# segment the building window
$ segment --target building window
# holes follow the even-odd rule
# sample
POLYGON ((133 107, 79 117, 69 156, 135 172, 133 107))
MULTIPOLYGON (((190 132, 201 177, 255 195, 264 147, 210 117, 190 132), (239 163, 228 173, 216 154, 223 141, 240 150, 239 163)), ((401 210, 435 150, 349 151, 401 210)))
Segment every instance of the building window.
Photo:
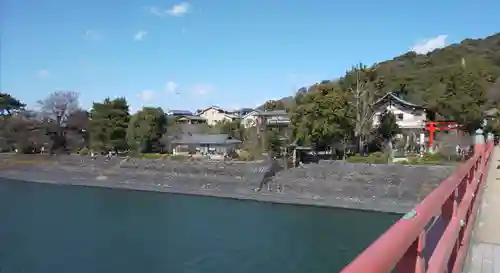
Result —
POLYGON ((403 120, 403 116, 405 116, 401 113, 400 113, 396 115, 398 121, 399 120, 403 120))

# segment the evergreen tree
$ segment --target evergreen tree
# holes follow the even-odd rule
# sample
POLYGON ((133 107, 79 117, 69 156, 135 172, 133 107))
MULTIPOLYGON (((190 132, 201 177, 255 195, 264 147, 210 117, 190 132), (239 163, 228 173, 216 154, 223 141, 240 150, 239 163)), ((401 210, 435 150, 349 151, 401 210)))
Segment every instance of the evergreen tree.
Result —
POLYGON ((129 107, 125 98, 119 98, 111 100, 110 98, 106 98, 102 103, 94 103, 90 115, 90 147, 98 151, 122 151, 127 149, 128 147, 126 139, 126 135, 129 119, 129 107))

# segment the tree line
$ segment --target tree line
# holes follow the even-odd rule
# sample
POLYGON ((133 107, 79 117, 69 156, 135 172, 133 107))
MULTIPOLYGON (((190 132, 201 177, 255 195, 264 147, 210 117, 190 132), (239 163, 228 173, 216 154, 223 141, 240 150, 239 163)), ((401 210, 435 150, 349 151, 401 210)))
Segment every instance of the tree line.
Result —
MULTIPOLYGON (((38 102, 39 110, 35 111, 26 109, 26 105, 11 94, 0 93, 0 149, 5 150, 17 149, 22 152, 39 151, 43 146, 52 152, 61 151, 77 151, 83 148, 89 148, 98 151, 168 152, 171 147, 170 142, 184 132, 182 127, 173 120, 168 118, 160 107, 145 107, 133 115, 130 114, 129 106, 125 98, 107 98, 101 102, 94 102, 89 112, 81 108, 78 101, 79 97, 76 92, 55 92, 38 102)), ((323 81, 306 88, 300 88, 290 101, 267 101, 262 108, 266 110, 286 110, 291 121, 285 141, 289 144, 306 145, 313 147, 317 150, 325 150, 339 144, 354 144, 359 151, 368 144, 375 143, 378 148, 389 146, 394 135, 400 131, 395 118, 391 113, 384 113, 379 128, 372 128, 373 103, 387 93, 387 78, 380 74, 377 65, 369 67, 361 64, 354 67, 338 80, 323 81)), ((480 128, 498 132, 500 125, 497 119, 484 128, 485 109, 497 108, 499 100, 487 90, 494 84, 499 85, 500 81, 495 82, 490 75, 478 67, 460 65, 441 77, 440 82, 433 90, 431 99, 424 105, 438 113, 434 119, 451 120, 459 123, 464 131, 472 132, 480 128)), ((238 120, 219 124, 215 126, 200 125, 196 130, 201 133, 225 133, 244 141, 244 148, 251 151, 271 150, 277 153, 283 145, 284 137, 281 132, 270 130, 259 132, 253 128, 245 129, 238 120), (260 138, 266 138, 264 148, 261 144, 260 138)), ((404 84, 392 91, 402 98, 411 97, 404 84)))
POLYGON ((384 113, 380 124, 378 128, 372 128, 372 117, 375 110, 373 106, 377 100, 391 91, 402 99, 411 100, 417 97, 425 97, 424 101, 416 100, 429 110, 428 119, 436 121, 456 121, 466 133, 473 134, 477 129, 481 129, 500 134, 499 117, 494 117, 488 125, 482 124, 486 118, 485 111, 492 109, 497 109, 500 97, 500 80, 494 81, 493 76, 480 66, 474 65, 481 62, 471 61, 469 65, 459 64, 448 68, 447 72, 440 75, 439 81, 431 90, 410 90, 406 84, 400 84, 397 88, 387 89, 393 79, 380 72, 378 64, 370 67, 361 64, 352 68, 342 77, 336 80, 326 80, 306 88, 302 88, 290 99, 268 102, 261 108, 286 109, 289 113, 292 121, 293 139, 302 145, 309 145, 321 150, 338 143, 342 143, 355 145, 358 151, 368 144, 373 144, 377 147, 382 148, 387 145, 400 130, 394 116, 389 113, 384 113))
POLYGON ((63 92, 59 91, 51 94, 46 98, 37 102, 39 110, 33 110, 27 109, 25 104, 9 93, 0 93, 0 151, 17 151, 23 153, 41 152, 44 148, 48 153, 71 152, 77 152, 83 149, 90 149, 96 152, 106 152, 110 151, 140 153, 166 153, 172 150, 171 142, 187 132, 212 134, 216 133, 229 135, 235 138, 244 140, 244 148, 248 150, 279 150, 279 137, 274 133, 267 134, 267 147, 261 147, 256 129, 245 129, 239 121, 225 121, 211 127, 205 124, 186 126, 177 123, 175 118, 168 118, 161 107, 145 107, 131 115, 126 98, 107 98, 100 102, 94 102, 90 111, 80 108, 78 94, 74 92, 63 92))
MULTIPOLYGON (((369 107, 374 101, 389 92, 395 92, 402 99, 424 106, 437 116, 428 117, 433 120, 457 121, 468 133, 481 128, 485 110, 497 108, 500 97, 500 33, 481 39, 467 39, 459 43, 435 50, 427 54, 420 54, 410 52, 368 67, 359 65, 347 71, 343 77, 333 80, 326 80, 312 86, 301 88, 296 95, 284 98, 274 103, 289 109, 294 120, 293 125, 296 137, 305 143, 323 146, 326 139, 333 138, 337 141, 341 139, 354 139, 358 146, 362 146, 372 138, 375 128, 371 128, 369 120, 373 110, 369 107), (333 104, 333 98, 330 92, 335 93, 340 104, 347 102, 350 110, 346 108, 343 114, 337 117, 349 122, 341 129, 320 124, 328 124, 326 117, 333 119, 325 105, 333 104), (313 103, 324 99, 332 102, 313 103)), ((494 118, 490 124, 484 129, 498 132, 498 119, 494 118)))
MULTIPOLYGON (((381 137, 386 138, 391 135, 385 132, 377 134, 382 128, 372 128, 372 116, 375 110, 373 106, 374 102, 389 92, 386 88, 386 78, 380 74, 376 66, 368 67, 360 65, 347 72, 345 76, 336 81, 325 81, 302 90, 295 96, 295 102, 290 105, 290 110, 295 139, 316 147, 324 147, 336 142, 355 142, 359 149, 367 142, 371 142, 381 137)), ((485 110, 498 107, 498 98, 487 97, 490 77, 474 67, 458 66, 447 75, 443 75, 439 85, 434 89, 428 102, 423 103, 430 113, 436 113, 436 115, 428 115, 428 119, 439 120, 456 121, 466 133, 472 133, 483 127, 483 122, 485 118, 485 110)), ((410 97, 404 85, 392 90, 399 97, 405 99, 410 97)), ((389 121, 394 117, 388 116, 389 121)), ((387 131, 394 131, 388 127, 387 131)))

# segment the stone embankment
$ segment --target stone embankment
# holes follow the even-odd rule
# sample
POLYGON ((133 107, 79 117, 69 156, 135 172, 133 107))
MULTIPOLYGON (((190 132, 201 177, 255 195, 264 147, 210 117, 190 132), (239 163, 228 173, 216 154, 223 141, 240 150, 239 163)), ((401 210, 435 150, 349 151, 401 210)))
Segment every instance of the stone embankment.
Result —
POLYGON ((288 170, 282 170, 278 164, 269 161, 246 163, 224 162, 204 162, 200 161, 180 162, 167 160, 114 158, 110 160, 99 158, 93 160, 89 157, 69 156, 60 156, 54 157, 35 155, 26 156, 12 155, 0 155, 0 176, 7 178, 48 183, 107 187, 223 197, 285 203, 328 206, 402 213, 406 212, 419 202, 446 177, 454 171, 455 167, 431 166, 378 165, 346 163, 335 161, 322 161, 318 164, 311 164, 288 170))
POLYGON ((278 173, 273 178, 270 184, 282 189, 282 191, 305 198, 315 199, 330 204, 339 204, 339 206, 367 209, 372 209, 391 212, 406 212, 419 203, 434 189, 438 186, 440 182, 455 171, 457 167, 443 166, 412 166, 397 164, 384 165, 380 164, 368 164, 348 163, 340 161, 321 161, 317 164, 310 164, 278 173))

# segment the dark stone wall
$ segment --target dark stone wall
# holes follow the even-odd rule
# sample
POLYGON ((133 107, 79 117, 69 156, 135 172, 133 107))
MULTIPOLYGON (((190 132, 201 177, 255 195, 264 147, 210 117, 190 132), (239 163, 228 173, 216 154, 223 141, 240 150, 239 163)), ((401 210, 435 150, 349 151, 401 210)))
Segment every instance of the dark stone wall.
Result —
POLYGON ((321 161, 317 164, 308 164, 300 167, 277 173, 271 182, 277 185, 281 185, 285 191, 306 192, 316 195, 316 198, 325 198, 332 197, 347 198, 361 202, 376 204, 378 201, 395 204, 406 204, 411 207, 419 203, 446 178, 455 171, 457 167, 443 166, 413 166, 397 164, 386 165, 378 164, 370 164, 348 163, 340 161, 321 161))

